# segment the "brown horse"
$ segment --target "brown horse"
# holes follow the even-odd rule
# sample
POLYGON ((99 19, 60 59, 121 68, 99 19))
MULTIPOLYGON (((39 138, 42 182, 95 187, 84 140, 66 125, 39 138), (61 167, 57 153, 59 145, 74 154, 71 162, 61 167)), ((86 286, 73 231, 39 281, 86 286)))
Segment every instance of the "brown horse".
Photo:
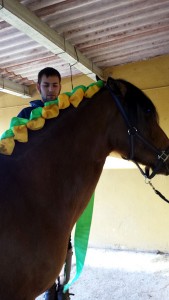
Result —
POLYGON ((158 173, 168 175, 169 171, 168 149, 169 145, 169 140, 158 124, 157 114, 154 105, 138 88, 123 80, 114 80, 110 78, 108 82, 109 88, 104 87, 91 99, 84 99, 77 108, 70 107, 61 113, 57 119, 47 120, 45 127, 38 132, 29 131, 29 142, 25 144, 17 143, 11 156, 0 155, 0 196, 0 300, 32 300, 51 286, 58 275, 64 262, 66 254, 68 241, 72 228, 86 206, 94 191, 101 173, 106 157, 114 150, 124 157, 129 158, 150 168, 158 173), (115 102, 116 94, 120 100, 121 105, 125 110, 127 117, 123 116, 115 102), (134 127, 128 128, 128 124, 128 118, 134 127), (129 139, 128 129, 131 137, 129 139), (161 151, 167 149, 166 153, 161 151))

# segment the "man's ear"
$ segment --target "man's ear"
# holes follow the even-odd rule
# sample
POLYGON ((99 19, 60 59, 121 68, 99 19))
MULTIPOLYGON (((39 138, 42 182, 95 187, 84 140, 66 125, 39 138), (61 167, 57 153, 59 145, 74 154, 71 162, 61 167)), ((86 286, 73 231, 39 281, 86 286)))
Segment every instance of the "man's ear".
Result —
POLYGON ((60 87, 59 94, 60 94, 62 86, 60 82, 60 87))
POLYGON ((36 86, 38 91, 40 94, 40 84, 38 82, 36 86))

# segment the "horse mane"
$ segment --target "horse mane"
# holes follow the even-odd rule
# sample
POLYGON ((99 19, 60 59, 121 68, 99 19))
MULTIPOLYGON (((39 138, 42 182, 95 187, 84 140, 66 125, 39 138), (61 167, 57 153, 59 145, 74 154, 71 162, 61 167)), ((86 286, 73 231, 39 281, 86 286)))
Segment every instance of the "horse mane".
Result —
POLYGON ((95 82, 86 87, 82 85, 76 87, 70 92, 60 94, 56 100, 44 103, 44 107, 39 107, 32 110, 29 119, 21 118, 17 117, 13 117, 10 124, 10 128, 3 133, 0 138, 0 154, 11 155, 14 149, 15 145, 15 141, 18 142, 18 141, 23 143, 28 142, 28 129, 35 130, 41 129, 44 127, 46 119, 52 119, 58 117, 62 111, 72 106, 77 108, 83 99, 91 98, 104 86, 104 82, 101 80, 97 81, 99 82, 95 82))

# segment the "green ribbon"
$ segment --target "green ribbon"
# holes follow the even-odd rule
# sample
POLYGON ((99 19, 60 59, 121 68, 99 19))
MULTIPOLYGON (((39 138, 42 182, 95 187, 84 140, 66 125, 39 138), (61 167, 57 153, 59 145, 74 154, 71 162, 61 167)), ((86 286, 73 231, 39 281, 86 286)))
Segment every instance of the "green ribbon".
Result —
POLYGON ((49 101, 48 101, 44 103, 45 108, 47 106, 54 105, 54 104, 58 105, 58 99, 53 100, 49 101))
POLYGON ((76 87, 72 90, 71 95, 72 95, 79 89, 81 89, 85 92, 87 89, 88 88, 83 85, 80 85, 76 87))
POLYGON ((13 117, 10 123, 10 128, 11 128, 15 126, 26 125, 28 121, 28 119, 16 117, 13 117))
POLYGON ((0 140, 12 137, 14 136, 14 134, 12 130, 13 129, 9 129, 7 130, 0 136, 0 140))
POLYGON ((76 224, 74 240, 74 244, 76 260, 76 272, 75 277, 71 280, 65 285, 64 286, 64 292, 66 292, 69 288, 79 277, 83 269, 86 255, 88 246, 89 237, 91 225, 93 211, 94 201, 94 194, 93 194, 86 208, 83 213, 78 220, 76 224))
POLYGON ((42 107, 38 107, 36 108, 31 111, 30 118, 28 119, 32 120, 36 119, 42 116, 42 107))
POLYGON ((87 88, 88 88, 95 85, 99 87, 100 88, 104 87, 104 81, 100 80, 96 81, 98 82, 94 82, 90 84, 87 88))

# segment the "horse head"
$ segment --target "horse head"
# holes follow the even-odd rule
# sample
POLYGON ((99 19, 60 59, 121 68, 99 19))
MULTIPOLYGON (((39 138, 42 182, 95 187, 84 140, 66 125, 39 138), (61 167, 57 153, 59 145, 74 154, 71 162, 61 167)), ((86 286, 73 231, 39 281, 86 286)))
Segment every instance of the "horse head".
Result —
POLYGON ((118 108, 122 120, 123 134, 128 136, 128 138, 124 138, 124 136, 119 134, 122 138, 124 142, 117 144, 123 146, 118 151, 123 158, 134 161, 135 162, 145 177, 151 178, 158 174, 169 175, 169 139, 159 125, 159 121, 158 114, 154 105, 152 102, 142 91, 132 84, 122 79, 116 80, 109 78, 107 84, 109 90, 118 108), (144 173, 140 167, 139 163, 147 167, 146 168, 144 173), (148 175, 151 168, 152 174, 148 175))

